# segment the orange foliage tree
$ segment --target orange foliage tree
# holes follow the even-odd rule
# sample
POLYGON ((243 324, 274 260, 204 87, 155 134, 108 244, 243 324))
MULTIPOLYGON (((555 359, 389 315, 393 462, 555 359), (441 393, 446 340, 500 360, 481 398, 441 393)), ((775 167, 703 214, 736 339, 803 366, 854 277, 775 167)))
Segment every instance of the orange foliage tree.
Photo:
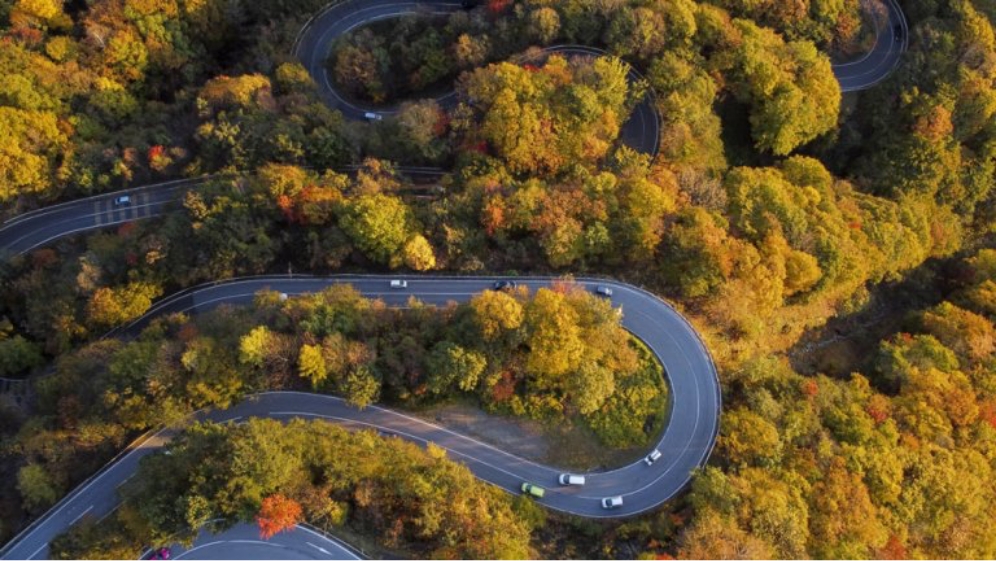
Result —
POLYGON ((260 535, 262 539, 268 539, 280 532, 291 529, 302 520, 302 507, 298 502, 280 494, 274 494, 264 499, 256 519, 258 525, 260 529, 260 535))

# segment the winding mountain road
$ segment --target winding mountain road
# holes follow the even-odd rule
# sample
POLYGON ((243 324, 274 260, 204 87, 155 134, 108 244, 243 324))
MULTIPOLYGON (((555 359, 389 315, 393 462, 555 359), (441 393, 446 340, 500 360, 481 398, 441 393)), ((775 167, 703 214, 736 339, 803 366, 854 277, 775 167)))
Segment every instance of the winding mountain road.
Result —
MULTIPOLYGON (((162 215, 175 205, 187 190, 212 178, 198 178, 149 185, 67 202, 20 215, 0 226, 0 258, 19 255, 68 235, 105 228, 135 220, 162 215), (133 203, 128 206, 116 206, 113 199, 124 194, 132 195, 133 203)), ((420 2, 407 2, 396 0, 347 0, 332 5, 308 21, 295 44, 295 53, 316 81, 323 99, 350 119, 359 120, 372 108, 348 103, 333 88, 324 64, 324 59, 336 38, 354 28, 376 21, 416 13, 448 13, 460 9, 460 3, 446 0, 428 0, 420 2)), ((876 42, 871 51, 857 60, 832 66, 843 92, 856 91, 872 87, 887 77, 897 65, 908 44, 908 26, 897 0, 883 0, 888 16, 884 25, 876 20, 876 42)), ((656 155, 659 145, 660 119, 648 92, 648 97, 636 107, 621 131, 623 142, 642 153, 656 155)), ((603 51, 581 46, 558 46, 544 51, 599 56, 603 51)), ((452 92, 439 98, 443 103, 453 103, 456 94, 452 92)), ((636 70, 631 68, 630 79, 640 79, 636 70)), ((373 110, 388 115, 394 110, 373 110)))
MULTIPOLYGON (((613 303, 623 308, 623 325, 646 343, 664 365, 670 385, 671 418, 657 446, 664 456, 651 467, 640 462, 612 471, 589 474, 585 487, 559 487, 555 479, 560 470, 531 462, 442 427, 379 406, 358 410, 332 396, 286 392, 258 394, 227 410, 199 413, 197 417, 220 421, 237 421, 248 417, 321 418, 356 428, 371 428, 419 443, 433 442, 448 450, 451 457, 466 464, 480 478, 514 493, 525 479, 549 488, 541 503, 553 509, 594 518, 635 515, 658 506, 685 487, 694 469, 706 463, 718 432, 720 396, 716 370, 704 345, 686 319, 658 297, 632 286, 611 281, 579 280, 587 290, 601 283, 614 287, 613 303), (622 494, 625 504, 612 512, 600 508, 601 497, 622 494)), ((224 304, 245 304, 263 287, 295 295, 315 291, 335 283, 351 282, 367 297, 381 298, 391 305, 403 306, 411 295, 433 305, 466 300, 489 287, 498 278, 400 277, 410 281, 405 291, 390 290, 388 277, 358 277, 259 277, 215 283, 184 291, 157 303, 149 313, 126 330, 133 333, 157 315, 181 311, 196 313, 224 304)), ((70 235, 164 214, 180 200, 185 191, 211 178, 161 183, 69 202, 21 215, 0 226, 0 258, 16 256, 70 235), (132 205, 114 205, 114 199, 122 194, 132 194, 132 205)), ((170 428, 135 443, 0 550, 0 556, 9 559, 33 559, 47 556, 49 541, 85 515, 106 516, 118 506, 117 487, 135 473, 141 458, 158 450, 176 433, 170 428)), ((361 120, 369 109, 345 102, 332 87, 322 62, 333 40, 350 29, 378 20, 416 12, 450 13, 461 6, 454 1, 347 0, 318 14, 305 26, 295 50, 319 85, 323 98, 350 118, 361 120)), ((888 23, 876 27, 878 42, 862 59, 832 67, 844 92, 860 90, 879 84, 896 67, 908 41, 908 27, 896 0, 887 0, 888 23)), ((660 122, 650 97, 640 104, 623 129, 624 142, 646 153, 656 154, 660 122)), ((551 282, 550 278, 516 279, 534 290, 551 282)), ((581 47, 555 47, 584 54, 599 54, 581 47)), ((453 93, 439 100, 452 104, 453 93)))
MULTIPOLYGON (((329 74, 326 60, 336 40, 352 30, 378 21, 410 15, 445 15, 461 10, 461 2, 450 0, 428 0, 414 1, 392 0, 345 0, 333 3, 308 21, 295 41, 294 54, 303 64, 318 86, 321 97, 331 106, 339 110, 348 118, 363 120, 368 113, 390 115, 397 112, 397 107, 367 105, 351 101, 337 91, 329 74)), ((872 16, 876 39, 873 49, 857 60, 834 65, 832 68, 843 92, 852 92, 870 88, 885 79, 897 66, 908 45, 908 25, 897 0, 881 0, 886 9, 886 22, 872 16)), ((622 142, 644 153, 657 154, 660 120, 656 110, 651 90, 623 126, 622 142)), ((547 47, 544 52, 557 52, 569 55, 605 55, 609 53, 588 47, 571 45, 547 47)), ((435 98, 444 107, 456 104, 456 92, 452 91, 435 98)), ((643 78, 632 66, 629 73, 631 82, 643 78)))
POLYGON ((909 33, 908 24, 897 0, 881 0, 887 11, 887 18, 885 22, 881 22, 874 18, 876 41, 872 49, 857 60, 833 65, 832 69, 839 83, 842 92, 852 92, 871 88, 887 78, 898 65, 904 52, 908 47, 909 33))
MULTIPOLYGON (((326 103, 342 112, 345 117, 363 121, 367 114, 391 115, 397 113, 397 107, 372 106, 350 101, 335 89, 326 64, 328 54, 336 40, 353 29, 379 21, 409 15, 444 15, 461 10, 461 2, 450 0, 424 0, 417 2, 393 0, 345 0, 331 5, 308 21, 295 42, 294 52, 317 84, 320 95, 326 103)), ((659 149, 660 123, 652 91, 648 91, 642 102, 636 106, 620 132, 620 141, 637 151, 656 157, 659 149)), ((569 56, 602 56, 609 53, 589 47, 576 45, 560 45, 542 49, 541 54, 561 54, 569 56)), ((441 106, 449 108, 457 104, 457 95, 454 90, 435 98, 441 106)), ((644 79, 639 72, 630 65, 628 77, 631 83, 644 79)))
MULTIPOLYGON (((467 465, 477 477, 515 494, 523 481, 534 482, 549 489, 540 503, 549 508, 594 519, 635 515, 658 506, 683 489, 695 469, 705 464, 717 437, 721 401, 717 371, 705 346, 686 319, 661 299, 637 287, 613 281, 582 279, 576 282, 589 291, 601 284, 613 288, 612 305, 623 307, 623 326, 642 340, 663 363, 670 387, 671 417, 656 447, 664 454, 651 467, 640 461, 615 470, 588 474, 585 487, 562 487, 557 484, 558 469, 529 461, 467 436, 390 409, 374 406, 359 410, 337 397, 293 392, 273 392, 256 395, 227 410, 203 412, 195 417, 220 422, 241 420, 250 417, 325 419, 354 429, 369 428, 421 444, 432 442, 447 450, 450 457, 467 465), (600 499, 621 494, 625 503, 614 511, 601 508, 600 499)), ((134 335, 156 317, 175 312, 198 313, 223 305, 245 305, 263 288, 294 295, 314 292, 334 284, 349 283, 367 297, 381 299, 391 306, 405 306, 412 295, 429 304, 443 305, 450 301, 463 302, 488 289, 501 277, 354 276, 310 277, 273 276, 244 278, 196 287, 159 301, 147 314, 123 330, 120 335, 134 335), (409 281, 405 290, 390 289, 390 280, 399 278, 409 281)), ((176 432, 168 428, 133 446, 89 481, 79 487, 4 549, 3 558, 28 559, 46 556, 48 542, 85 514, 102 518, 118 506, 117 487, 133 475, 141 458, 162 448, 176 432)), ((557 279, 532 277, 515 279, 532 290, 550 286, 557 279)))

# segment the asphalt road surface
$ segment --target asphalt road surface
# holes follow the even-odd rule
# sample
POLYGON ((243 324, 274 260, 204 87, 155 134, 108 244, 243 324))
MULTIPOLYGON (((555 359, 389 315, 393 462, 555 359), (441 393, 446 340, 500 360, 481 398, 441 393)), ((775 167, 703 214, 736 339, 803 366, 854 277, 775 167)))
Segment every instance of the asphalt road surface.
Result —
POLYGON ((204 531, 197 538, 191 548, 176 546, 170 547, 173 560, 189 559, 208 560, 264 560, 268 559, 299 560, 326 559, 345 560, 363 559, 344 544, 303 526, 299 526, 287 532, 280 533, 267 540, 260 539, 258 527, 248 524, 239 524, 228 530, 215 534, 204 531))
MULTIPOLYGON (((423 0, 418 2, 395 0, 346 0, 331 5, 308 21, 295 42, 294 52, 316 82, 321 96, 329 105, 339 110, 348 118, 364 120, 367 114, 390 115, 397 112, 397 108, 362 104, 348 100, 334 86, 326 61, 336 40, 353 29, 379 21, 409 15, 446 15, 461 9, 461 3, 450 0, 423 0)), ((887 10, 887 22, 874 20, 877 42, 867 54, 855 61, 834 65, 833 70, 843 92, 857 91, 869 88, 884 80, 896 67, 908 44, 908 26, 897 0, 881 0, 887 10)), ((660 121, 651 90, 623 126, 621 137, 622 142, 638 151, 656 156, 658 151, 660 121)), ((567 55, 590 54, 609 54, 589 47, 565 45, 546 48, 545 52, 560 52, 567 55)), ((435 98, 445 107, 456 103, 456 92, 450 92, 435 98)), ((642 78, 636 70, 631 68, 630 81, 642 78)))
MULTIPOLYGON (((312 18, 301 31, 295 44, 295 54, 315 81, 321 96, 326 103, 342 112, 345 117, 357 120, 366 120, 366 114, 391 115, 397 113, 397 107, 374 106, 348 101, 334 86, 326 65, 326 59, 336 39, 356 28, 382 20, 417 14, 428 15, 443 15, 461 10, 461 3, 450 0, 425 0, 418 2, 391 0, 347 0, 332 5, 312 18)), ((660 122, 652 92, 649 92, 623 125, 620 134, 621 141, 635 150, 656 157, 659 148, 660 122)), ((570 56, 602 56, 608 53, 588 47, 573 45, 563 45, 543 49, 544 54, 558 53, 570 56)), ((444 107, 453 107, 457 101, 456 92, 449 92, 435 99, 444 107)), ((631 82, 642 79, 639 73, 630 66, 629 78, 631 82)))
MULTIPOLYGON (((589 474, 586 487, 559 487, 555 480, 558 470, 525 460, 438 426, 375 406, 359 411, 334 397, 292 393, 272 393, 255 396, 229 410, 200 414, 217 421, 236 420, 250 416, 323 418, 357 428, 371 428, 420 443, 432 441, 447 449, 452 457, 467 464, 477 476, 514 493, 526 479, 549 489, 541 503, 551 508, 590 517, 627 516, 656 507, 682 489, 695 469, 707 460, 717 433, 720 398, 715 369, 703 344, 687 321, 663 301, 634 287, 606 281, 581 281, 588 288, 601 283, 614 287, 613 303, 622 306, 624 326, 645 341, 665 366, 671 387, 672 408, 670 421, 658 445, 664 456, 651 467, 638 463, 608 472, 589 474), (603 496, 623 495, 624 506, 614 511, 603 510, 598 502, 603 496)), ((19 216, 0 227, 0 255, 19 255, 69 235, 163 214, 190 188, 205 180, 199 179, 159 184, 68 202, 19 216), (122 194, 132 194, 132 205, 114 205, 114 199, 122 194)), ((402 305, 412 294, 429 303, 461 301, 490 286, 494 278, 446 278, 410 277, 407 291, 390 290, 388 277, 291 278, 273 277, 230 281, 186 291, 158 303, 149 315, 178 311, 199 312, 224 303, 245 304, 259 288, 267 287, 291 294, 314 291, 335 282, 351 282, 369 297, 380 297, 392 305, 402 305)), ((134 473, 142 456, 158 451, 174 433, 165 430, 136 443, 1 550, 4 558, 45 558, 49 541, 85 515, 107 516, 118 506, 116 488, 134 473)), ((311 53, 304 63, 313 74, 332 38, 352 28, 376 20, 428 9, 445 13, 458 8, 457 2, 403 2, 379 0, 348 1, 317 15, 302 35, 297 53, 311 53)), ((908 42, 908 26, 895 0, 888 0, 888 23, 879 27, 875 48, 859 60, 833 67, 843 91, 856 91, 876 85, 894 69, 908 42)), ((634 113, 641 132, 631 133, 633 139, 656 137, 657 115, 652 108, 640 118, 640 109, 634 113)), ((326 98, 351 118, 363 118, 364 108, 339 106, 340 100, 326 98)), ((548 283, 549 279, 518 279, 534 289, 548 283)), ((131 327, 138 330, 150 318, 144 318, 131 327)), ((330 88, 323 88, 323 96, 336 95, 330 88)))
POLYGON ((908 47, 908 25, 897 0, 882 0, 882 4, 887 8, 888 17, 885 23, 875 22, 877 40, 871 51, 855 61, 833 65, 833 71, 843 92, 851 92, 871 88, 886 78, 898 65, 902 55, 908 47))
MULTIPOLYGON (((421 444, 432 442, 447 450, 450 457, 467 465, 478 478, 517 494, 521 483, 528 480, 549 490, 540 503, 548 508, 592 518, 629 516, 655 508, 683 489, 695 469, 706 463, 719 429, 720 389, 714 364, 694 329, 677 311, 654 295, 633 286, 612 281, 580 279, 576 282, 589 291, 600 285, 613 288, 612 304, 622 308, 624 327, 643 340, 664 365, 670 387, 670 419, 656 447, 664 455, 650 467, 641 461, 615 470, 588 474, 584 487, 562 487, 557 484, 558 469, 520 458, 496 447, 396 411, 374 406, 358 410, 337 397, 293 392, 275 392, 256 395, 227 410, 203 412, 196 416, 220 422, 242 420, 251 417, 323 419, 356 429, 373 429, 421 444), (625 504, 611 511, 601 507, 602 497, 621 495, 625 504)), ((238 279, 194 288, 160 301, 148 314, 124 330, 121 335, 133 335, 155 317, 174 312, 197 313, 222 305, 248 304, 259 289, 271 289, 291 295, 314 292, 336 283, 350 283, 368 297, 383 299, 389 305, 404 306, 412 295, 427 303, 441 305, 451 301, 464 302, 481 291, 488 290, 499 277, 477 278, 394 276, 291 277, 275 276, 238 279), (406 290, 390 289, 390 280, 400 278, 409 281, 406 290)), ((85 515, 104 517, 118 508, 117 488, 134 474, 142 457, 160 450, 176 432, 166 429, 132 446, 91 479, 80 486, 4 549, 3 558, 29 559, 46 557, 48 542, 85 515)), ((553 278, 516 278, 519 283, 533 290, 552 284, 553 278)))
MULTIPOLYGON (((135 220, 161 215, 176 205, 186 190, 204 182, 208 177, 150 185, 63 203, 21 215, 0 226, 0 257, 19 255, 68 235, 105 228, 135 220), (123 194, 132 194, 132 204, 123 206, 114 204, 114 199, 123 194)), ((323 98, 349 118, 360 119, 370 109, 350 104, 341 99, 329 82, 323 61, 334 38, 360 25, 409 13, 449 13, 459 8, 459 3, 443 1, 419 2, 400 2, 396 0, 347 0, 316 15, 304 28, 296 45, 297 54, 319 85, 323 98)), ((888 22, 877 27, 878 40, 872 50, 858 60, 837 65, 833 69, 843 91, 854 91, 868 88, 885 79, 897 65, 908 44, 908 29, 905 18, 896 0, 883 0, 888 9, 888 22)), ((643 153, 655 155, 658 149, 660 121, 650 97, 637 106, 621 132, 623 142, 643 153)), ((589 55, 600 54, 598 50, 577 46, 551 47, 548 52, 564 51, 589 55)), ((444 102, 451 102, 455 94, 451 93, 439 98, 444 102)), ((631 80, 639 77, 635 70, 631 69, 631 80)))
POLYGON ((107 228, 142 219, 158 216, 177 206, 186 191, 210 180, 213 176, 194 179, 181 180, 149 185, 62 203, 19 215, 0 226, 0 259, 18 255, 54 242, 60 238, 83 232, 107 228), (123 205, 116 204, 115 199, 123 195, 130 195, 131 204, 123 205))

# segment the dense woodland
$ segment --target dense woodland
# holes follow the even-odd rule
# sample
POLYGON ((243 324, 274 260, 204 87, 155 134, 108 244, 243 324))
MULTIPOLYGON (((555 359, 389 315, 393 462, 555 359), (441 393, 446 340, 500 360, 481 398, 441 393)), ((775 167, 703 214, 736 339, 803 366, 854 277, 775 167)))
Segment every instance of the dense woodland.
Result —
POLYGON ((378 536, 384 547, 442 559, 528 558, 531 526, 543 520, 542 511, 527 498, 516 498, 476 479, 465 466, 447 459, 444 451, 430 445, 427 452, 397 438, 382 439, 372 432, 354 433, 322 421, 293 421, 286 426, 277 421, 256 419, 239 426, 196 425, 163 453, 144 460, 134 483, 123 490, 124 503, 109 529, 88 521, 53 544, 53 559, 138 558, 144 544, 194 537, 190 529, 215 524, 219 529, 239 521, 258 522, 263 531, 277 532, 307 518, 319 527, 332 529, 347 524, 355 530, 378 536), (240 481, 236 489, 230 483, 240 481))
MULTIPOLYGON (((261 272, 404 271, 598 273, 641 284, 677 303, 703 333, 720 369, 725 401, 718 448, 688 494, 637 520, 562 533, 532 525, 532 555, 558 556, 993 557, 996 454, 996 277, 994 179, 996 168, 996 6, 981 0, 911 0, 901 2, 910 24, 909 48, 894 76, 865 92, 841 95, 830 62, 851 59, 868 47, 871 18, 856 2, 492 0, 440 20, 387 22, 344 38, 327 61, 337 80, 361 98, 403 103, 397 116, 378 123, 350 123, 320 102, 310 76, 288 53, 299 27, 323 2, 265 2, 97 0, 63 5, 51 0, 2 1, 0 132, 0 204, 7 215, 60 200, 169 178, 224 174, 191 192, 170 216, 55 244, 0 264, 0 376, 20 376, 79 363, 75 381, 57 389, 58 374, 39 384, 39 408, 0 407, 6 481, 0 539, 7 538, 148 424, 148 369, 112 374, 114 353, 127 353, 201 381, 163 392, 201 392, 202 403, 222 405, 244 391, 212 393, 223 379, 183 363, 186 345, 231 365, 232 380, 254 368, 305 384, 295 366, 321 355, 328 391, 345 393, 362 360, 345 371, 329 365, 325 340, 297 323, 254 322, 285 346, 251 369, 213 338, 212 329, 164 325, 133 344, 98 337, 142 314, 157 297, 199 282, 261 272), (845 331, 883 300, 890 303, 865 357, 838 357, 835 373, 798 372, 792 360, 836 335, 822 330, 831 321, 845 331), (656 161, 618 146, 620 126, 649 87, 664 122, 656 161), (537 60, 528 48, 567 42, 602 47, 642 71, 647 83, 628 86, 623 63, 612 58, 537 60), (395 171, 405 164, 438 165, 450 172, 427 184, 395 171), (458 101, 451 106, 413 98, 454 83, 458 101), (70 479, 53 482, 41 463, 77 468, 70 479), (111 380, 124 393, 113 399, 82 380, 111 380), (911 300, 889 288, 922 277, 911 300), (87 418, 81 405, 99 403, 107 415, 87 418)), ((474 368, 475 353, 501 364, 487 349, 443 335, 462 313, 449 309, 433 319, 437 339, 390 340, 384 348, 403 349, 453 389, 447 367, 474 368)), ((544 391, 579 409, 568 388, 519 387, 520 413, 539 414, 544 391)), ((386 400, 429 399, 387 377, 378 388, 386 400)), ((606 378, 569 364, 564 372, 588 381, 606 378)), ((528 358, 532 344, 519 340, 506 349, 528 358)), ((376 353, 375 368, 409 368, 376 353)), ((242 518, 261 506, 262 494, 239 507, 242 518)), ((427 555, 441 544, 396 544, 427 555)), ((489 508, 500 518, 509 501, 496 497, 489 508)), ((294 494, 276 482, 266 493, 294 494)))

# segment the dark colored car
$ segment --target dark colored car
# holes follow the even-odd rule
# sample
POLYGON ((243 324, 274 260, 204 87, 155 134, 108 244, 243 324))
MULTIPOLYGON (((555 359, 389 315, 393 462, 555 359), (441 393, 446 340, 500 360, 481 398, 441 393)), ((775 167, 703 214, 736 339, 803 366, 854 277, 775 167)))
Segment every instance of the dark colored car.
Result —
POLYGON ((493 286, 494 290, 511 290, 516 288, 518 284, 514 281, 508 280, 501 280, 495 282, 493 286))
POLYGON ((156 560, 167 560, 171 559, 171 550, 167 547, 162 547, 154 552, 151 559, 156 560))
POLYGON ((893 28, 895 40, 897 41, 901 41, 903 37, 903 30, 901 25, 897 24, 893 26, 893 28))

